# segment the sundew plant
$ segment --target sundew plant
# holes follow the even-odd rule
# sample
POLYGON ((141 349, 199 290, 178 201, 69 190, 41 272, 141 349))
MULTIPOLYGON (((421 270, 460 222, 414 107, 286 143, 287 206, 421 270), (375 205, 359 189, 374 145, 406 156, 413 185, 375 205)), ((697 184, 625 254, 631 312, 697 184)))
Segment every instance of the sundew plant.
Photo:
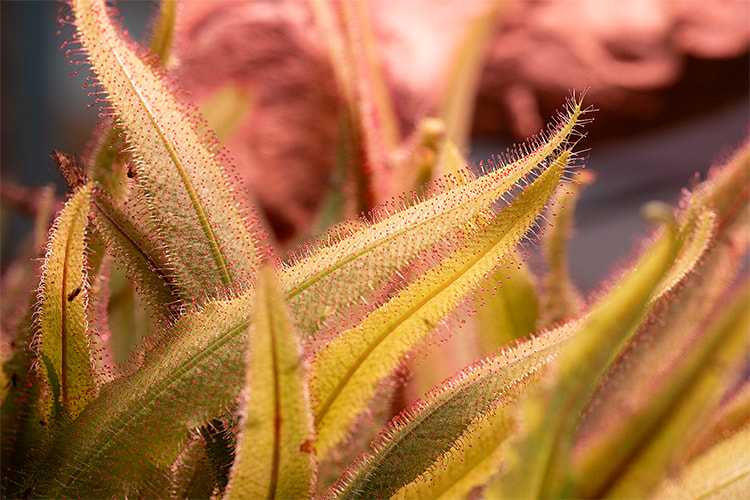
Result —
POLYGON ((399 140, 385 85, 379 73, 364 3, 313 1, 313 13, 329 50, 342 102, 341 141, 349 196, 321 218, 331 227, 284 257, 251 200, 240 186, 230 156, 168 71, 176 2, 162 1, 148 48, 138 47, 123 34, 105 0, 73 0, 61 9, 65 56, 86 78, 86 90, 102 111, 90 148, 79 157, 58 150, 51 155, 70 186, 67 200, 48 229, 51 193, 43 199, 36 231, 37 248, 11 266, 2 288, 2 496, 9 498, 645 498, 737 498, 750 491, 750 387, 747 374, 750 322, 750 291, 745 262, 749 240, 750 150, 746 145, 684 193, 675 209, 655 202, 643 208, 654 229, 636 256, 591 298, 582 299, 566 276, 566 247, 577 193, 590 180, 582 170, 583 129, 593 116, 584 94, 573 92, 547 128, 521 146, 470 169, 462 159, 472 88, 491 16, 478 19, 462 48, 464 56, 447 89, 443 116, 423 120, 407 140, 399 140), (419 361, 446 339, 482 349, 477 358, 444 381, 429 379, 430 361, 419 361), (436 385, 400 409, 409 372, 436 385), (544 266, 534 273, 525 260, 539 246, 544 266), (344 217, 366 208, 367 216, 344 217))

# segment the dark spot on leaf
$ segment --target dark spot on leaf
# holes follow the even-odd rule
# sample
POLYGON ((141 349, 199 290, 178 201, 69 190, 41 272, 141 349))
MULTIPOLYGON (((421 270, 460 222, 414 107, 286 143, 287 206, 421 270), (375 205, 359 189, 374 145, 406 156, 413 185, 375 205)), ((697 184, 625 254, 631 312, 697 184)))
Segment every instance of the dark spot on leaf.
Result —
POLYGON ((80 293, 81 291, 81 286, 80 286, 75 289, 68 295, 67 300, 68 302, 72 302, 80 293))

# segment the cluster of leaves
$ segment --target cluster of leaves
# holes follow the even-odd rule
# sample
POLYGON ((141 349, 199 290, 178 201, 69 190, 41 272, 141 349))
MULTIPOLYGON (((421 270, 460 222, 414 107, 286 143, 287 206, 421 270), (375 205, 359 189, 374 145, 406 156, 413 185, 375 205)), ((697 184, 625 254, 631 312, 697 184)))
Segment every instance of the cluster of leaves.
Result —
MULTIPOLYGON (((354 198, 382 201, 406 183, 398 172, 408 166, 443 174, 418 192, 379 204, 369 215, 331 228, 284 262, 275 255, 250 202, 238 191, 229 158, 196 110, 187 105, 159 62, 168 60, 174 2, 163 1, 149 58, 121 36, 102 0, 73 0, 65 22, 74 22, 77 46, 97 77, 92 94, 105 100, 115 123, 105 126, 81 167, 61 152, 53 155, 74 190, 49 231, 33 313, 25 315, 24 278, 6 282, 4 292, 18 295, 3 325, 2 388, 2 496, 69 497, 383 498, 459 498, 480 491, 487 498, 686 496, 733 495, 749 487, 750 387, 743 371, 748 345, 750 286, 741 265, 749 244, 750 148, 743 149, 685 196, 675 211, 658 204, 647 207, 647 216, 661 223, 637 259, 607 291, 584 307, 566 277, 564 243, 580 181, 575 147, 587 112, 576 94, 546 133, 476 173, 464 168, 457 147, 465 133, 456 114, 472 83, 457 78, 445 107, 450 132, 439 134, 429 120, 403 145, 384 124, 393 123, 361 3, 315 3, 316 16, 329 44, 346 107, 349 146, 370 170, 354 198), (488 353, 426 393, 377 432, 370 429, 389 415, 378 408, 398 391, 396 374, 414 352, 439 342, 440 333, 452 331, 451 313, 468 305, 481 307, 459 334, 476 337, 488 353), (523 259, 543 232, 549 270, 538 294, 523 259)), ((486 18, 467 40, 464 49, 479 56, 486 18)))

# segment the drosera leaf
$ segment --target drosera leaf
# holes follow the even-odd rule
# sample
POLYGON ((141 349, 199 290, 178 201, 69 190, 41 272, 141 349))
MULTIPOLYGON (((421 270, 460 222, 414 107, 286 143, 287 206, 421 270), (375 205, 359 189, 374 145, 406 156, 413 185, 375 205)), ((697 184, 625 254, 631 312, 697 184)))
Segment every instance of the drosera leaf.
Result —
POLYGON ((54 186, 48 185, 43 190, 34 224, 29 253, 22 258, 10 263, 2 276, 2 286, 0 290, 0 312, 2 332, 0 338, 3 361, 2 368, 7 377, 0 402, 0 428, 2 432, 0 462, 2 477, 0 484, 0 497, 9 498, 21 496, 21 491, 14 490, 20 482, 20 478, 28 455, 48 433, 45 428, 46 421, 41 423, 39 403, 39 376, 31 367, 36 357, 30 348, 33 336, 35 294, 28 290, 34 290, 39 285, 38 263, 44 255, 43 249, 54 214, 54 186), (30 254, 34 259, 27 259, 30 254))
POLYGON ((358 225, 350 225, 343 231, 330 231, 318 237, 302 255, 292 255, 291 264, 280 269, 280 278, 294 315, 298 320, 297 328, 303 340, 315 333, 328 318, 360 317, 361 296, 369 297, 422 254, 442 246, 447 237, 491 209, 497 201, 507 197, 517 183, 545 161, 550 162, 562 151, 573 146, 579 137, 578 128, 584 123, 582 101, 574 96, 567 104, 567 112, 544 134, 521 147, 517 158, 510 152, 507 165, 490 164, 495 168, 480 177, 464 169, 455 176, 448 175, 435 182, 422 200, 402 198, 373 211, 373 222, 363 221, 358 225))
POLYGON ((133 48, 123 40, 112 23, 103 0, 72 0, 78 42, 84 47, 88 59, 121 125, 125 129, 136 167, 135 180, 138 185, 136 200, 132 204, 145 210, 157 233, 155 237, 164 246, 163 254, 184 295, 193 301, 201 301, 208 297, 226 295, 231 288, 240 289, 251 286, 258 257, 257 247, 262 236, 259 228, 251 229, 250 225, 256 223, 248 207, 244 207, 238 195, 235 177, 225 153, 217 150, 217 141, 195 110, 179 100, 160 72, 141 59, 133 48))
POLYGON ((446 125, 448 139, 456 145, 459 150, 465 150, 468 141, 476 96, 482 69, 491 40, 502 14, 509 4, 508 2, 490 2, 466 27, 463 35, 453 53, 445 73, 440 115, 446 125))
POLYGON ((504 260, 511 262, 515 246, 535 223, 567 167, 569 152, 565 152, 544 167, 535 179, 517 188, 520 192, 495 216, 486 213, 474 219, 454 240, 445 242, 445 249, 434 257, 442 260, 416 279, 392 299, 370 314, 357 326, 344 332, 321 349, 312 360, 310 383, 318 440, 318 454, 321 459, 346 435, 349 425, 371 399, 380 380, 391 374, 404 354, 415 347, 445 316, 459 305, 504 260))
POLYGON ((363 160, 369 174, 367 196, 380 204, 398 191, 392 184, 391 155, 397 148, 399 137, 398 125, 391 102, 390 91, 384 79, 369 13, 370 4, 358 2, 332 2, 328 0, 316 0, 311 4, 316 23, 323 34, 327 44, 336 79, 347 105, 347 111, 355 142, 361 146, 364 156, 363 160))
POLYGON ((750 380, 745 379, 741 385, 730 390, 724 397, 710 423, 701 430, 683 455, 684 461, 690 460, 706 451, 720 441, 734 434, 750 424, 750 380))
POLYGON ((183 315, 151 349, 145 352, 143 360, 133 372, 102 386, 98 397, 88 405, 75 421, 67 424, 56 434, 56 438, 33 465, 27 468, 26 487, 35 484, 35 494, 42 497, 163 497, 168 495, 168 475, 189 436, 199 427, 233 406, 244 379, 246 362, 245 355, 254 300, 252 288, 231 299, 215 299, 183 315))
POLYGON ((494 408, 507 407, 536 381, 564 344, 576 330, 578 323, 574 321, 520 342, 512 347, 507 346, 466 367, 436 387, 397 416, 372 442, 369 449, 354 462, 332 488, 330 498, 388 498, 405 485, 415 480, 436 460, 453 446, 471 423, 494 408))
POLYGON ((154 18, 150 37, 149 50, 150 53, 158 56, 164 66, 170 66, 177 14, 177 0, 160 0, 158 15, 154 18))
POLYGON ((248 357, 248 366, 241 410, 240 434, 234 464, 225 496, 226 500, 252 498, 308 498, 312 493, 315 474, 314 437, 311 412, 300 348, 273 267, 264 264, 259 271, 256 293, 255 311, 248 357))
POLYGON ((56 220, 50 234, 38 293, 39 299, 37 322, 38 331, 34 338, 33 343, 40 359, 38 366, 43 379, 48 383, 54 378, 59 381, 59 393, 52 391, 51 384, 47 386, 47 394, 43 395, 42 412, 44 420, 50 421, 55 404, 59 404, 69 417, 75 418, 95 395, 95 384, 93 376, 93 366, 89 350, 88 323, 86 314, 88 287, 85 266, 86 230, 93 184, 89 182, 76 191, 56 220))
MULTIPOLYGON (((122 199, 128 191, 127 174, 127 161, 130 155, 122 152, 125 147, 122 130, 118 129, 111 120, 106 120, 96 129, 92 132, 92 140, 83 157, 83 161, 88 176, 103 186, 108 194, 118 200, 122 199)), ((149 60, 156 64, 160 61, 166 66, 175 58, 170 58, 174 34, 174 27, 177 11, 177 0, 160 0, 158 7, 158 13, 151 21, 152 32, 150 36, 149 53, 149 60)))
MULTIPOLYGON (((149 225, 138 224, 138 217, 133 214, 118 200, 124 194, 119 190, 112 192, 101 186, 101 182, 113 185, 115 175, 102 172, 100 167, 99 181, 94 177, 94 186, 91 199, 94 227, 108 249, 119 261, 156 316, 168 322, 175 317, 183 298, 172 276, 167 273, 168 263, 157 249, 156 242, 151 233, 149 225)), ((51 155, 72 188, 76 188, 87 177, 73 157, 59 151, 53 151, 51 155)), ((93 254, 102 256, 105 249, 99 248, 93 254)), ((101 258, 92 271, 96 275, 101 258)))
MULTIPOLYGON (((679 255, 659 287, 659 321, 646 323, 615 363, 594 396, 596 403, 589 407, 577 430, 575 455, 576 475, 587 479, 579 484, 579 495, 590 495, 611 485, 630 463, 637 460, 639 451, 646 449, 651 441, 659 439, 662 422, 659 416, 669 411, 669 400, 676 405, 693 390, 687 387, 670 392, 669 387, 680 384, 680 373, 699 347, 708 342, 704 326, 724 304, 734 282, 741 276, 741 263, 750 244, 749 218, 747 189, 750 179, 747 175, 740 177, 731 171, 738 164, 730 162, 729 171, 714 171, 710 179, 684 195, 677 218, 681 223, 678 233, 679 255), (720 203, 734 208, 719 215, 714 209, 722 207, 711 200, 715 197, 716 180, 734 176, 731 188, 736 196, 721 196, 720 203)), ((706 439, 690 431, 694 442, 686 438, 677 439, 677 450, 685 440, 694 451, 706 439)), ((746 416, 737 423, 721 425, 730 427, 743 426, 746 416)), ((726 386, 714 388, 717 394, 728 391, 726 386)), ((659 464, 653 463, 649 470, 657 473, 659 464)), ((698 406, 710 406, 710 396, 698 406)), ((692 418, 696 420, 701 412, 697 407, 692 418)), ((702 426, 706 432, 713 426, 706 424, 702 426)), ((747 174, 749 165, 741 166, 747 174)), ((647 481, 642 480, 638 482, 645 487, 647 481)))
POLYGON ((649 304, 653 304, 652 296, 674 259, 677 245, 673 220, 664 207, 652 207, 653 216, 668 220, 659 239, 610 293, 593 309, 572 341, 567 345, 545 383, 526 397, 520 406, 518 417, 523 428, 508 452, 509 472, 500 478, 499 488, 504 496, 515 498, 545 498, 563 495, 570 472, 569 459, 573 444, 572 439, 581 414, 605 372, 647 313, 649 304))
POLYGON ((101 189, 95 188, 92 202, 94 207, 93 216, 94 225, 110 251, 124 268, 140 294, 158 317, 168 321, 174 320, 184 299, 183 292, 169 272, 169 262, 157 248, 157 244, 147 226, 138 223, 138 218, 126 207, 121 206, 101 189))

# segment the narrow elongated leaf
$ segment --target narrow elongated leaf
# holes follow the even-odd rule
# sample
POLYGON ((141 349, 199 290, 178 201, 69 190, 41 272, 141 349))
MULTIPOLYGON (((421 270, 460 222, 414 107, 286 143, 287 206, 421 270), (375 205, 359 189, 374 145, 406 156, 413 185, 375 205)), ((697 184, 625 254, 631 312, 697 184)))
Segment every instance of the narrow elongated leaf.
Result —
POLYGON ((85 311, 88 293, 85 270, 85 236, 93 184, 89 183, 77 190, 58 217, 50 234, 39 291, 38 332, 34 340, 40 360, 39 367, 50 391, 43 404, 43 418, 49 422, 54 417, 53 408, 59 404, 68 416, 75 418, 94 396, 93 368, 89 350, 88 327, 85 311), (59 392, 55 391, 50 383, 52 377, 60 382, 59 392))
POLYGON ((479 343, 484 353, 488 354, 516 339, 522 338, 536 331, 539 312, 539 302, 534 284, 532 275, 526 266, 509 265, 506 269, 498 270, 488 279, 478 299, 479 305, 476 316, 479 343))
POLYGON ((372 199, 373 203, 381 203, 394 194, 390 164, 390 155, 396 148, 399 137, 397 122, 390 100, 389 90, 384 80, 369 14, 370 5, 363 2, 331 2, 327 0, 312 1, 313 12, 327 44, 337 82, 346 102, 353 139, 362 149, 364 165, 369 175, 365 196, 372 199))
POLYGON ((492 2, 467 25, 464 33, 452 56, 444 78, 445 80, 441 106, 440 116, 446 124, 448 138, 461 150, 465 150, 468 141, 478 86, 489 45, 502 12, 507 8, 508 2, 492 2))
POLYGON ((504 451, 497 445, 507 438, 514 424, 512 417, 501 406, 482 415, 468 426, 464 436, 413 482, 403 487, 391 498, 398 499, 442 499, 465 498, 472 489, 483 484, 499 470, 504 459, 504 451))
POLYGON ((357 326, 326 345, 312 361, 311 392, 318 435, 318 454, 323 458, 335 443, 344 437, 350 424, 371 398, 380 380, 391 373, 403 355, 420 342, 437 324, 442 318, 460 304, 504 259, 508 259, 517 244, 534 224, 558 183, 567 165, 568 153, 563 153, 560 158, 552 162, 532 181, 495 217, 486 214, 472 221, 475 229, 468 227, 444 251, 447 255, 441 262, 426 272, 390 301, 369 315, 357 326))
POLYGON ((103 0, 74 0, 72 4, 78 38, 121 124, 126 130, 136 164, 136 180, 140 188, 138 205, 152 208, 147 217, 157 233, 159 244, 164 245, 163 255, 185 296, 195 300, 223 293, 231 286, 250 287, 257 262, 256 241, 235 190, 234 175, 224 154, 216 151, 216 140, 194 110, 178 100, 160 74, 140 58, 122 39, 110 20, 103 0))
MULTIPOLYGON (((437 498, 443 495, 447 498, 464 496, 473 488, 483 484, 507 465, 508 453, 502 446, 508 435, 504 430, 510 426, 507 415, 491 413, 478 419, 466 432, 452 449, 448 451, 411 485, 406 486, 401 493, 405 498, 437 498)), ((632 317, 644 316, 649 307, 640 308, 634 304, 639 302, 645 306, 649 303, 653 304, 654 292, 658 295, 660 288, 652 289, 642 283, 650 277, 646 275, 639 280, 634 276, 630 276, 605 299, 600 307, 585 318, 574 337, 563 347, 562 362, 570 355, 565 349, 575 348, 581 336, 592 335, 592 328, 604 328, 605 335, 618 336, 615 332, 619 329, 622 335, 632 326, 632 317)), ((515 497, 521 489, 529 485, 528 480, 533 471, 534 461, 528 457, 534 453, 543 454, 545 441, 539 438, 521 452, 527 457, 521 469, 510 473, 519 475, 502 479, 500 484, 506 487, 500 492, 494 490, 499 484, 493 484, 493 490, 487 494, 491 497, 495 495, 515 497), (519 481, 508 489, 507 479, 519 481)), ((554 419, 568 417, 576 419, 577 412, 572 410, 570 415, 552 413, 552 409, 530 415, 539 419, 520 423, 528 425, 539 434, 544 435, 546 428, 555 425, 554 419), (541 428, 533 425, 541 421, 541 428)), ((541 388, 543 396, 530 396, 538 399, 523 403, 525 411, 521 416, 529 418, 529 406, 554 399, 556 392, 562 390, 558 385, 541 388)), ((669 264, 669 253, 660 256, 662 267, 669 264)), ((660 280, 658 273, 650 278, 652 286, 660 280)), ((563 450, 570 445, 558 441, 555 445, 563 450)), ((647 267, 642 273, 654 272, 647 267)), ((585 475, 591 479, 593 471, 585 475)), ((569 455, 565 455, 561 460, 569 459, 569 455)), ((557 498, 559 491, 551 495, 557 498)), ((601 461, 606 461, 605 457, 599 457, 601 461)), ((551 437, 547 439, 566 439, 551 437)), ((610 446, 607 452, 612 453, 610 446)))
POLYGON ((245 355, 253 298, 250 290, 233 299, 209 301, 204 307, 180 318, 161 341, 145 354, 141 367, 132 374, 115 380, 103 386, 98 397, 72 422, 63 427, 39 461, 29 468, 26 486, 35 485, 34 494, 47 498, 78 497, 96 498, 109 497, 165 497, 168 493, 167 475, 191 432, 233 404, 243 383, 246 362, 245 355))
POLYGON ((561 354, 554 384, 549 383, 525 400, 521 408, 521 417, 526 430, 509 455, 513 469, 501 482, 503 495, 514 498, 535 498, 555 496, 559 483, 568 473, 572 437, 581 413, 587 404, 601 377, 648 310, 647 305, 652 302, 652 296, 675 257, 676 241, 674 226, 667 223, 665 233, 616 288, 591 313, 581 330, 561 354))
POLYGON ((44 255, 43 249, 52 218, 54 202, 54 189, 51 185, 44 188, 39 205, 29 252, 35 259, 22 258, 10 264, 3 275, 0 290, 0 308, 2 339, 3 370, 7 378, 4 389, 5 393, 0 404, 0 428, 2 433, 0 459, 2 478, 0 482, 0 496, 7 498, 19 497, 23 493, 18 488, 26 460, 30 451, 39 446, 39 442, 48 434, 45 421, 40 418, 39 398, 40 392, 39 376, 31 367, 36 357, 31 348, 34 333, 33 328, 36 297, 28 292, 39 285, 39 275, 35 268, 44 255))
POLYGON ((166 67, 171 57, 177 13, 177 0, 160 0, 158 15, 155 20, 150 38, 149 49, 150 53, 158 56, 166 67))
POLYGON ((454 445, 472 421, 496 407, 509 405, 535 382, 549 362, 553 360, 560 348, 576 330, 577 322, 572 322, 522 342, 511 348, 507 347, 467 367, 435 388, 393 420, 383 432, 372 442, 369 451, 356 460, 333 487, 331 496, 335 498, 388 498, 403 486, 413 481, 437 459, 454 445))
POLYGON ((266 266, 261 268, 256 292, 257 298, 250 346, 239 442, 226 496, 227 500, 254 498, 305 498, 310 496, 313 488, 314 466, 312 417, 299 346, 273 269, 266 266))
POLYGON ((340 231, 334 230, 316 239, 312 252, 282 270, 281 280, 294 314, 299 319, 298 328, 302 337, 313 334, 328 317, 362 316, 355 309, 362 295, 375 303, 378 298, 374 292, 422 254, 438 249, 449 235, 475 220, 492 207, 497 200, 509 197, 509 193, 520 180, 527 176, 543 161, 550 162, 563 148, 570 147, 577 137, 576 127, 582 123, 581 100, 568 102, 568 113, 544 136, 519 149, 525 152, 519 159, 479 177, 465 170, 456 177, 446 176, 434 186, 434 192, 428 193, 423 201, 402 199, 373 213, 374 222, 346 226, 340 231))

